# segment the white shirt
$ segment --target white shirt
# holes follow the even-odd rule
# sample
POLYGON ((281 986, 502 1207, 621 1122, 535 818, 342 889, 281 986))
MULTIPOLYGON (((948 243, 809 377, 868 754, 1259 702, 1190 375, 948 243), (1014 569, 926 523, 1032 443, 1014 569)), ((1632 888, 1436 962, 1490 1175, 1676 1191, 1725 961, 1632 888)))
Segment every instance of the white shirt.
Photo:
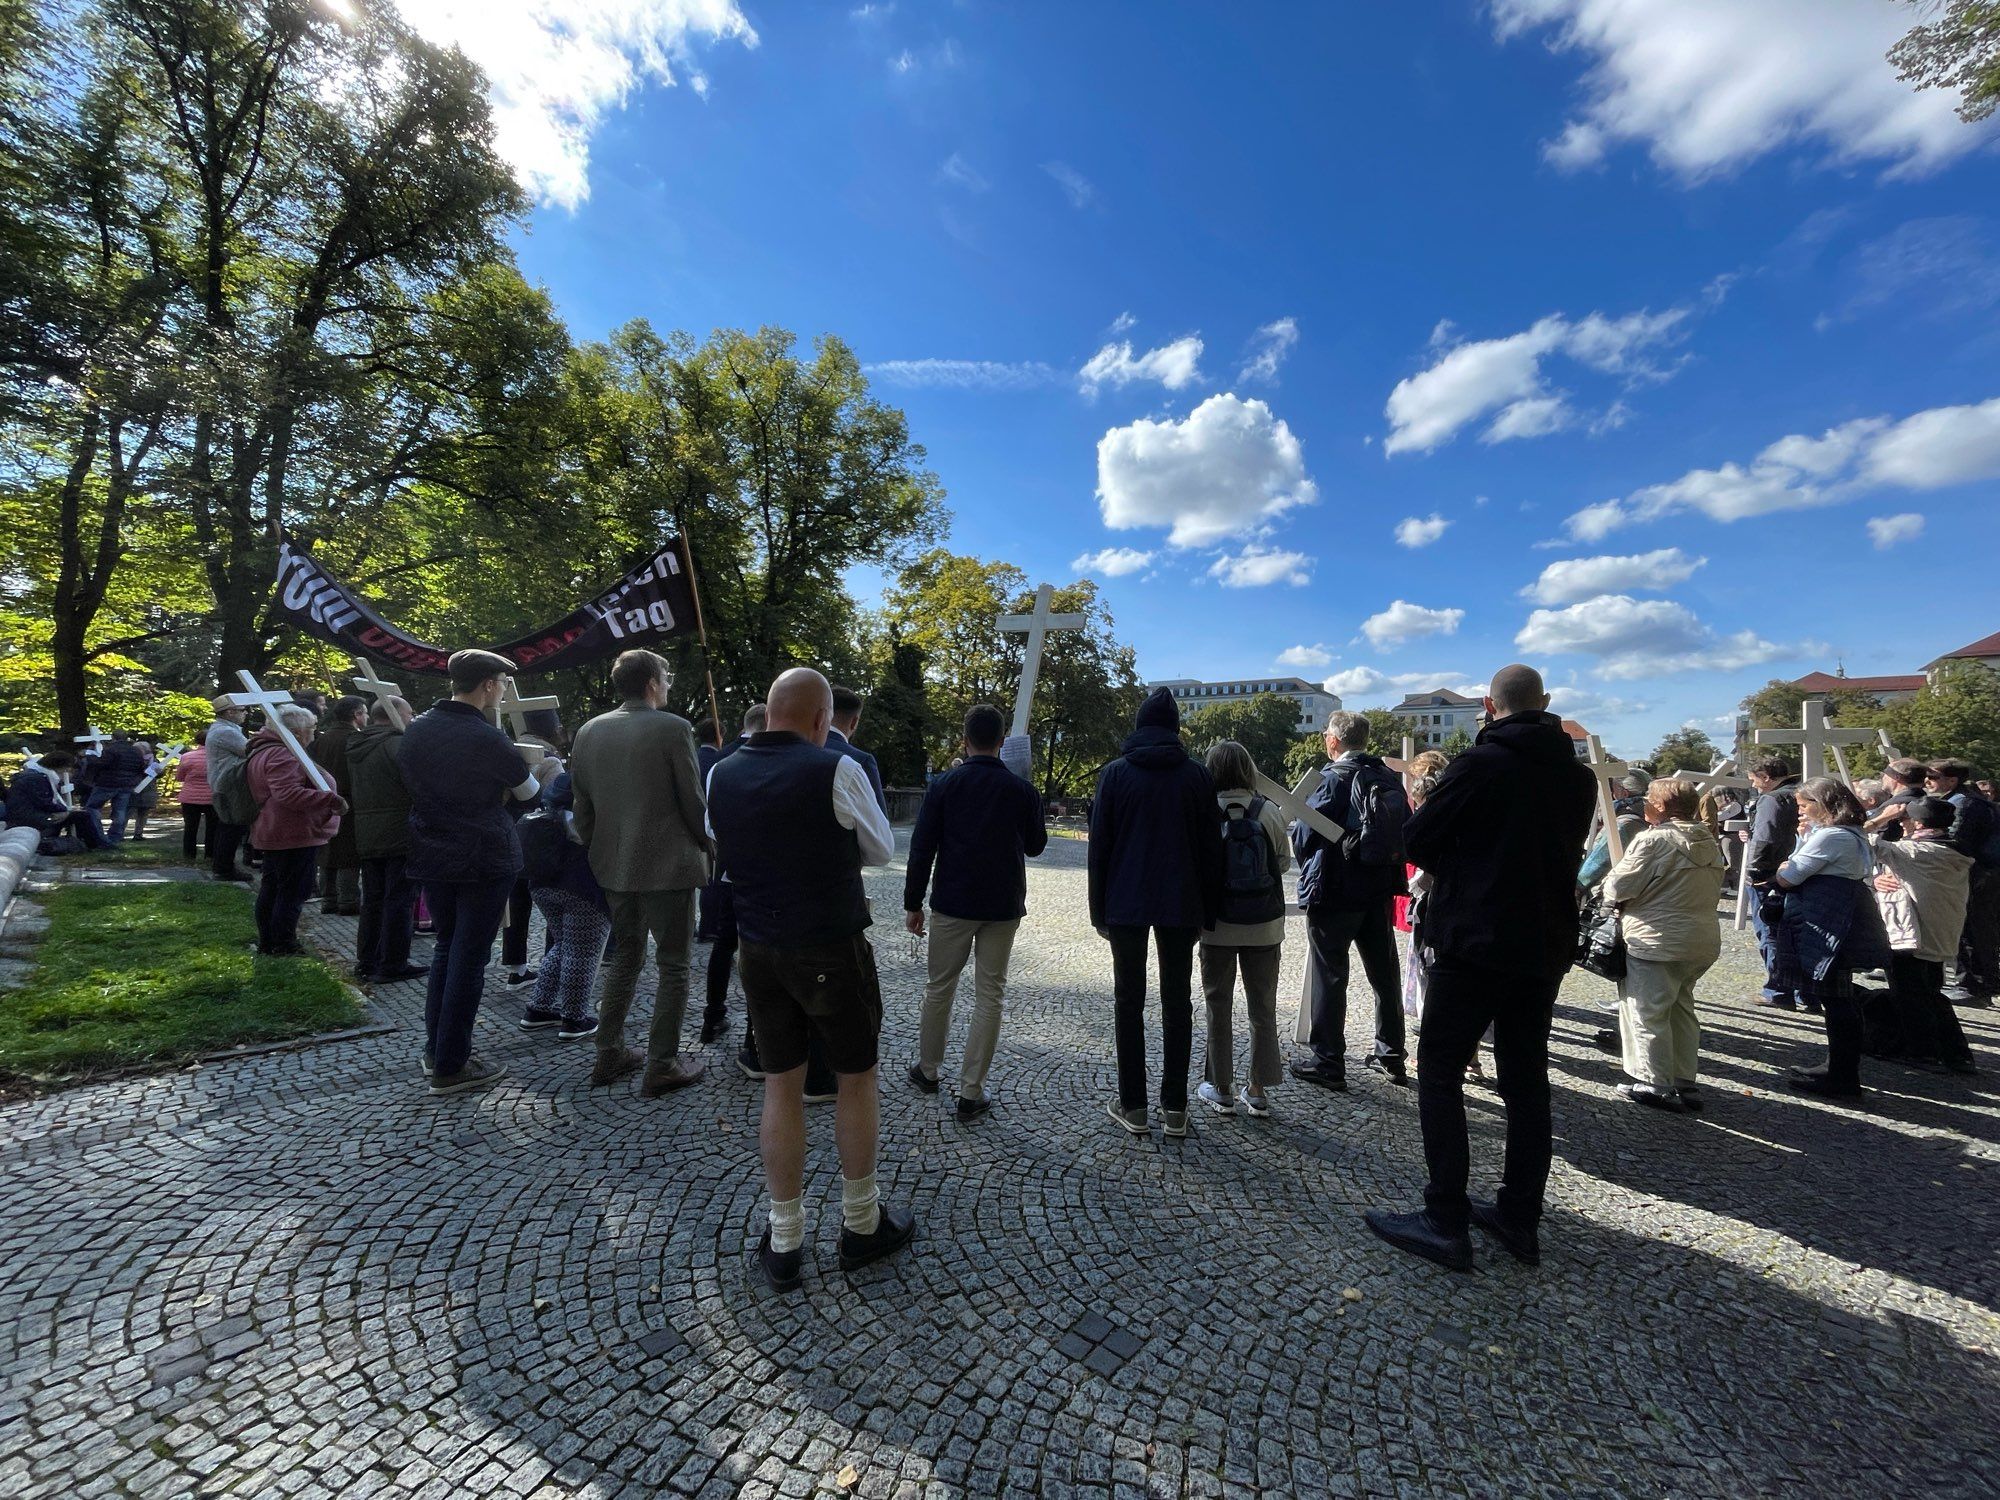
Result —
MULTIPOLYGON (((880 866, 888 864, 894 853, 894 833, 886 815, 881 809, 861 765, 850 757, 841 756, 834 775, 832 790, 832 810, 837 823, 856 832, 863 866, 880 866)), ((711 767, 704 789, 705 800, 712 804, 712 780, 715 768, 711 767)), ((712 841, 715 837, 712 820, 705 816, 706 829, 712 841)))

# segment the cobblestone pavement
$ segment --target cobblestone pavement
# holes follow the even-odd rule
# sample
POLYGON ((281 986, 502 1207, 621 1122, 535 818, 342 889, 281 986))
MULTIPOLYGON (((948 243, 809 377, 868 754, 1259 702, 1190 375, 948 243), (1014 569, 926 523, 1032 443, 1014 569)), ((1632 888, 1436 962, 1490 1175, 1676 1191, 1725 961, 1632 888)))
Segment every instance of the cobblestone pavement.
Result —
MULTIPOLYGON (((1992 1011, 1965 1011, 1986 1074, 1966 1081, 1871 1063, 1867 1106, 1842 1110, 1785 1094, 1778 1070, 1813 1051, 1815 1021, 1752 1008, 1754 952, 1736 935, 1704 988, 1709 1111, 1677 1119, 1618 1104, 1612 1061, 1589 1044, 1602 984, 1574 976, 1555 1028, 1557 1159, 1539 1271, 1481 1247, 1478 1275, 1460 1277, 1399 1256, 1366 1233, 1363 1206, 1413 1203, 1423 1177, 1413 1095, 1358 1070, 1345 1097, 1286 1086, 1271 1122, 1199 1117, 1191 1140, 1129 1139, 1102 1116, 1113 1078, 1106 954, 1085 923, 1081 844, 1059 840, 1035 870, 988 1118, 968 1127, 899 1081, 914 1044, 919 975, 901 930, 876 930, 888 1002, 882 1186, 921 1221, 915 1252, 847 1279, 832 1264, 839 1198, 829 1110, 812 1113, 806 1288, 782 1299, 755 1282, 746 1249, 761 1225, 755 1091, 714 1048, 709 1080, 661 1102, 585 1086, 586 1051, 515 1032, 521 997, 489 992, 478 1044, 513 1070, 493 1093, 432 1101, 418 1072, 420 994, 402 985, 377 997, 401 1032, 82 1089, 0 1110, 0 1493, 43 1495, 910 1495, 947 1496, 2000 1494, 1998 1029, 1992 1011)), ((1498 1100, 1473 1093, 1476 1175, 1498 1168, 1498 1100)), ((1293 918, 1280 1021, 1289 1029, 1304 947, 1293 918)), ((900 873, 872 880, 878 911, 896 910, 900 873)), ((319 941, 347 945, 352 921, 319 919, 319 941)), ((1368 1007, 1357 992, 1351 1046, 1361 1048, 1368 1007)))

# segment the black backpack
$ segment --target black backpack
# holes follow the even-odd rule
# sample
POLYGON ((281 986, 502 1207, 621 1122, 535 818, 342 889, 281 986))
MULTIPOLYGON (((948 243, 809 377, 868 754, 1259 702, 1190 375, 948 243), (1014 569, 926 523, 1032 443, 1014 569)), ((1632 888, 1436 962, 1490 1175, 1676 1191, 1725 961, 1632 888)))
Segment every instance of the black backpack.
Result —
POLYGON ((531 887, 546 887, 560 884, 567 871, 572 849, 576 847, 569 838, 560 813, 537 810, 521 817, 516 825, 523 857, 523 872, 531 887))
POLYGON ((1392 866, 1399 870, 1405 861, 1404 827, 1410 810, 1400 777, 1380 765, 1368 764, 1358 768, 1349 783, 1345 827, 1359 835, 1354 852, 1355 862, 1372 866, 1392 866))
POLYGON ((1255 795, 1246 809, 1239 803, 1225 804, 1221 812, 1224 849, 1223 894, 1219 920, 1234 924, 1258 924, 1282 918, 1285 914, 1284 893, 1276 853, 1260 818, 1265 799, 1255 795))

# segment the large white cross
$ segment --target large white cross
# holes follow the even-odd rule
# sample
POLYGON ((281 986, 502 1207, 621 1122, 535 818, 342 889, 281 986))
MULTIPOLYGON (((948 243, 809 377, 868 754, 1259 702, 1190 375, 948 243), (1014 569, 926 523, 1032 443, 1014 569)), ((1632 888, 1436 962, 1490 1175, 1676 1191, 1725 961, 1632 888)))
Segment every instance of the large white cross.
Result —
POLYGON ((323 791, 334 792, 334 787, 285 722, 281 709, 295 706, 290 693, 264 690, 248 670, 239 670, 237 675, 245 691, 227 695, 228 706, 242 708, 261 707, 266 711, 267 724, 279 737, 303 767, 316 787, 323 791))
POLYGON ((1589 754, 1585 763, 1595 777, 1598 802, 1597 819, 1604 832, 1613 864, 1622 860, 1624 849, 1623 841, 1618 829, 1612 785, 1631 770, 1630 764, 1608 757, 1598 736, 1591 734, 1586 736, 1586 744, 1589 754))
POLYGON ((103 746, 112 738, 91 725, 88 733, 76 736, 74 742, 80 745, 87 744, 101 754, 103 746))
POLYGON ((1752 738, 1755 744, 1801 745, 1801 773, 1805 778, 1822 777, 1828 774, 1827 751, 1831 748, 1836 750, 1835 761, 1843 781, 1847 780, 1843 756, 1839 755, 1836 747, 1847 744, 1878 743, 1878 730, 1871 728, 1839 728, 1826 723, 1824 700, 1808 699, 1802 704, 1802 727, 1797 730, 1758 729, 1753 731, 1752 738))
POLYGON ((1323 772, 1316 770, 1306 772, 1294 787, 1286 788, 1260 771, 1256 773, 1256 790, 1283 811, 1290 821, 1303 823, 1329 841, 1338 844, 1346 831, 1320 811, 1309 807, 1306 800, 1310 792, 1322 779, 1323 772))
POLYGON ((526 713, 541 710, 559 710, 559 697, 553 696, 521 697, 512 675, 502 677, 502 691, 496 714, 506 720, 513 739, 520 740, 529 733, 525 725, 526 713))
POLYGON ((1719 787, 1749 788, 1751 784, 1747 778, 1735 774, 1736 764, 1732 757, 1723 757, 1709 772, 1698 775, 1675 773, 1674 779, 1685 780, 1696 789, 1698 794, 1707 792, 1719 787))
POLYGON ((136 786, 134 791, 142 791, 148 786, 169 766, 177 764, 182 754, 187 747, 183 745, 156 748, 154 760, 136 786))
POLYGON ((1030 613, 1001 616, 996 626, 1002 633, 1025 633, 1026 640, 1011 730, 1015 736, 1027 733, 1046 637, 1052 631, 1084 629, 1088 622, 1082 613, 1051 614, 1054 588, 1045 582, 1036 591, 1034 607, 1030 613))
MULTIPOLYGON (((1743 931, 1748 921, 1749 902, 1751 898, 1750 873, 1746 846, 1740 857, 1739 885, 1736 897, 1733 927, 1735 931, 1743 931)), ((1724 824, 1725 833, 1731 837, 1748 832, 1753 828, 1753 820, 1749 818, 1727 820, 1724 824)))
POLYGON ((401 695, 400 688, 395 684, 380 678, 372 661, 364 657, 355 657, 352 663, 358 675, 351 679, 352 685, 376 702, 383 704, 392 725, 400 731, 408 728, 408 722, 398 704, 401 695))

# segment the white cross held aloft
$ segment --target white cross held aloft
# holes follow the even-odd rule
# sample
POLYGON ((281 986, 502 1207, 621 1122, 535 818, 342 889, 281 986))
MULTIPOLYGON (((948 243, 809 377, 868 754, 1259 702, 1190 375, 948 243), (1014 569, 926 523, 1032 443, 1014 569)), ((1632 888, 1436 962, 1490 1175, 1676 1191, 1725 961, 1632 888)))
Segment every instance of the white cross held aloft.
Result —
POLYGON ((358 675, 351 679, 352 684, 374 702, 382 705, 392 725, 400 731, 408 728, 408 721, 400 705, 401 691, 397 685, 380 677, 375 666, 370 659, 358 656, 353 659, 353 666, 358 675))
POLYGON ((1751 784, 1747 778, 1736 774, 1736 763, 1732 757, 1723 757, 1709 772, 1700 774, 1676 773, 1674 779, 1684 780, 1694 787, 1699 795, 1721 787, 1748 788, 1751 784))
POLYGON ((168 767, 177 764, 187 747, 185 744, 157 748, 155 754, 155 758, 135 788, 135 791, 143 791, 168 767))
POLYGON ((227 695, 227 706, 241 708, 261 707, 265 710, 268 727, 276 733, 302 766, 316 787, 323 791, 334 792, 335 788, 285 722, 282 710, 297 706, 288 692, 264 690, 248 670, 239 670, 237 675, 245 691, 227 695))
POLYGON ((1585 763, 1595 777, 1597 796, 1597 826, 1603 829, 1613 864, 1623 859, 1624 848, 1623 841, 1618 829, 1613 785, 1632 769, 1628 763, 1608 757, 1597 734, 1588 734, 1585 741, 1589 754, 1585 763))
MULTIPOLYGON (((1748 921, 1749 903, 1751 899, 1750 871, 1746 848, 1740 856, 1739 882, 1736 894, 1733 929, 1740 932, 1745 929, 1748 921)), ((1726 821, 1723 826, 1727 837, 1733 838, 1751 831, 1754 825, 1752 819, 1746 817, 1726 821)))
POLYGON ((1026 641, 1011 730, 1015 736, 1027 733, 1046 637, 1052 631, 1084 629, 1088 622, 1082 613, 1052 614, 1054 587, 1044 582, 1037 590, 1032 611, 1026 614, 1004 615, 997 620, 997 628, 1004 633, 1026 633, 1026 641))
POLYGON ((1835 765, 1843 781, 1849 781, 1841 745, 1878 743, 1880 732, 1874 728, 1840 728, 1827 723, 1825 700, 1809 699, 1802 704, 1802 726, 1798 730, 1756 729, 1751 737, 1756 744, 1797 745, 1801 746, 1801 774, 1808 779, 1828 775, 1828 751, 1832 750, 1835 765))
POLYGON ((74 742, 80 745, 89 745, 92 751, 101 753, 103 747, 113 737, 105 734, 92 725, 86 734, 76 736, 74 742))
POLYGON ((511 738, 517 741, 527 737, 526 714, 541 710, 560 710, 559 698, 555 696, 520 697, 513 676, 503 676, 501 696, 497 709, 498 716, 506 720, 511 738))
POLYGON ((1310 792, 1322 779, 1323 771, 1313 770, 1305 773, 1294 787, 1287 788, 1260 771, 1256 773, 1255 789, 1284 813, 1289 821, 1303 823, 1331 842, 1338 843, 1346 832, 1323 813, 1306 805, 1310 792))

